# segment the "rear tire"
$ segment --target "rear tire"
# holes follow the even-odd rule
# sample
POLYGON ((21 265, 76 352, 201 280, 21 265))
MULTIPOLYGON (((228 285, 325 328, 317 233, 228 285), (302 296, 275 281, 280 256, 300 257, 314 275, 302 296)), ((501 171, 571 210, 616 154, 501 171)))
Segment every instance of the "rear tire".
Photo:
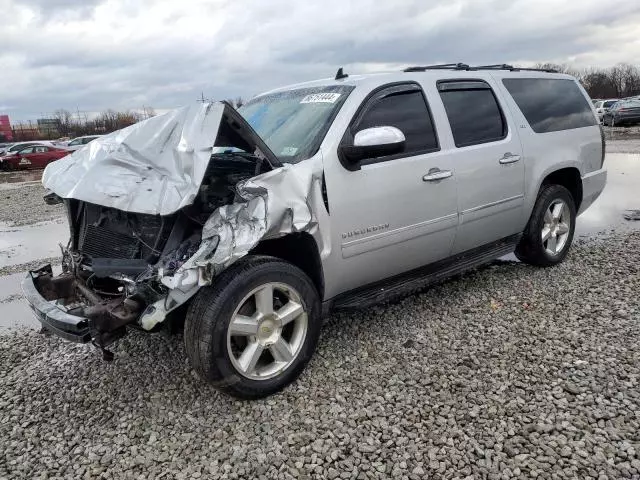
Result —
POLYGON ((319 296, 313 282, 296 266, 273 257, 263 256, 248 256, 238 261, 217 277, 213 285, 200 290, 190 305, 185 322, 184 336, 187 354, 194 369, 199 375, 220 390, 235 397, 246 399, 262 398, 280 391, 298 377, 315 351, 321 329, 319 296))
POLYGON ((526 263, 533 265, 546 267, 555 265, 563 261, 566 256, 571 245, 575 229, 576 217, 576 209, 574 199, 568 190, 560 185, 543 185, 537 199, 528 224, 515 252, 517 258, 526 263))

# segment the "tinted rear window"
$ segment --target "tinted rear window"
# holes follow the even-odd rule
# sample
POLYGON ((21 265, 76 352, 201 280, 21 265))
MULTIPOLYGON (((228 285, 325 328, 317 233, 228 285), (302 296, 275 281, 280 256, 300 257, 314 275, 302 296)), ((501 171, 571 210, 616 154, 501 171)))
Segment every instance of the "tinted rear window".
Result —
POLYGON ((503 79, 503 83, 524 115, 534 132, 539 133, 544 133, 597 125, 596 120, 588 101, 581 92, 574 80, 564 79, 513 79, 503 79))

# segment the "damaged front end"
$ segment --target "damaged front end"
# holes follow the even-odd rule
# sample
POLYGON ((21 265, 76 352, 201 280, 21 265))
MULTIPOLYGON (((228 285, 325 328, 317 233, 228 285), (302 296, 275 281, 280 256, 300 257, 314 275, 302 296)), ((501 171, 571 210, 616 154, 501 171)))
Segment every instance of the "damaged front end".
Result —
POLYGON ((183 304, 227 266, 250 251, 260 240, 310 228, 314 223, 308 199, 315 180, 310 169, 302 165, 280 167, 276 157, 235 110, 225 103, 194 105, 154 118, 94 141, 88 147, 48 166, 43 177, 43 185, 51 191, 45 198, 48 203, 65 202, 70 230, 70 241, 62 250, 62 273, 55 277, 50 264, 30 273, 22 282, 25 296, 44 328, 68 340, 79 342, 92 341, 103 350, 132 327, 154 332, 169 314, 183 304))

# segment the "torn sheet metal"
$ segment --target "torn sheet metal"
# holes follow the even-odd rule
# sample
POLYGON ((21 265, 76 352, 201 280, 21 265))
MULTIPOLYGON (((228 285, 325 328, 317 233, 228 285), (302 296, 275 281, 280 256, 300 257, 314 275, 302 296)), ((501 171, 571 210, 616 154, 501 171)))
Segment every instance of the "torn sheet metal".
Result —
POLYGON ((222 103, 212 104, 199 104, 181 108, 146 120, 95 140, 82 149, 47 166, 43 175, 42 184, 62 198, 73 198, 130 212, 166 215, 192 203, 198 191, 208 164, 225 107, 222 103))
MULTIPOLYGON (((200 287, 211 284, 213 278, 238 259, 248 254, 261 240, 275 238, 302 231, 317 233, 318 222, 315 212, 321 213, 321 173, 314 173, 314 163, 309 161, 294 165, 288 164, 280 168, 239 183, 236 188, 241 201, 218 208, 203 226, 201 243, 198 251, 181 266, 173 275, 167 276, 160 275, 160 282, 170 289, 169 294, 144 312, 140 319, 141 326, 149 331, 166 318, 166 314, 193 296, 200 287)), ((320 251, 329 241, 328 232, 322 232, 318 237, 320 251)))
POLYGON ((218 237, 218 245, 209 263, 213 265, 215 274, 246 254, 262 239, 276 238, 287 234, 310 230, 316 223, 309 201, 314 181, 313 162, 303 162, 296 165, 286 165, 281 168, 241 182, 237 187, 238 194, 245 202, 221 207, 215 211, 203 227, 202 239, 218 237))
POLYGON ((209 284, 214 276, 218 274, 238 259, 244 256, 262 240, 276 238, 287 234, 312 230, 318 225, 310 199, 314 196, 314 191, 320 192, 321 174, 314 174, 314 162, 304 162, 295 165, 287 164, 280 168, 241 182, 237 186, 237 192, 242 201, 220 207, 212 214, 203 227, 202 234, 202 242, 198 251, 171 276, 162 278, 162 283, 171 289, 178 288, 184 291, 196 283, 196 279, 192 274, 193 269, 200 269, 196 284, 203 285, 209 284))

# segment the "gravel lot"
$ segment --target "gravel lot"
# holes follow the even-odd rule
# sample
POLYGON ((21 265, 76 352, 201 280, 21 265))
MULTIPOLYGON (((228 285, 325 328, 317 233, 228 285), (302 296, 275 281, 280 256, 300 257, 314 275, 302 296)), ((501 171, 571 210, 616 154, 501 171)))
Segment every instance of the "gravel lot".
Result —
POLYGON ((12 189, 0 190, 0 222, 6 223, 13 226, 20 226, 29 225, 38 222, 60 218, 64 217, 64 208, 61 204, 57 205, 48 205, 44 203, 43 198, 45 190, 40 184, 36 184, 12 189))
POLYGON ((640 233, 591 240, 573 249, 566 263, 551 269, 537 269, 506 261, 390 305, 361 312, 333 316, 324 328, 319 350, 301 379, 281 394, 263 401, 241 402, 224 397, 195 378, 186 363, 181 337, 131 335, 117 345, 115 363, 104 363, 91 347, 73 345, 34 333, 20 332, 0 338, 0 452, 0 478, 355 478, 570 478, 589 479, 640 478, 640 233))

